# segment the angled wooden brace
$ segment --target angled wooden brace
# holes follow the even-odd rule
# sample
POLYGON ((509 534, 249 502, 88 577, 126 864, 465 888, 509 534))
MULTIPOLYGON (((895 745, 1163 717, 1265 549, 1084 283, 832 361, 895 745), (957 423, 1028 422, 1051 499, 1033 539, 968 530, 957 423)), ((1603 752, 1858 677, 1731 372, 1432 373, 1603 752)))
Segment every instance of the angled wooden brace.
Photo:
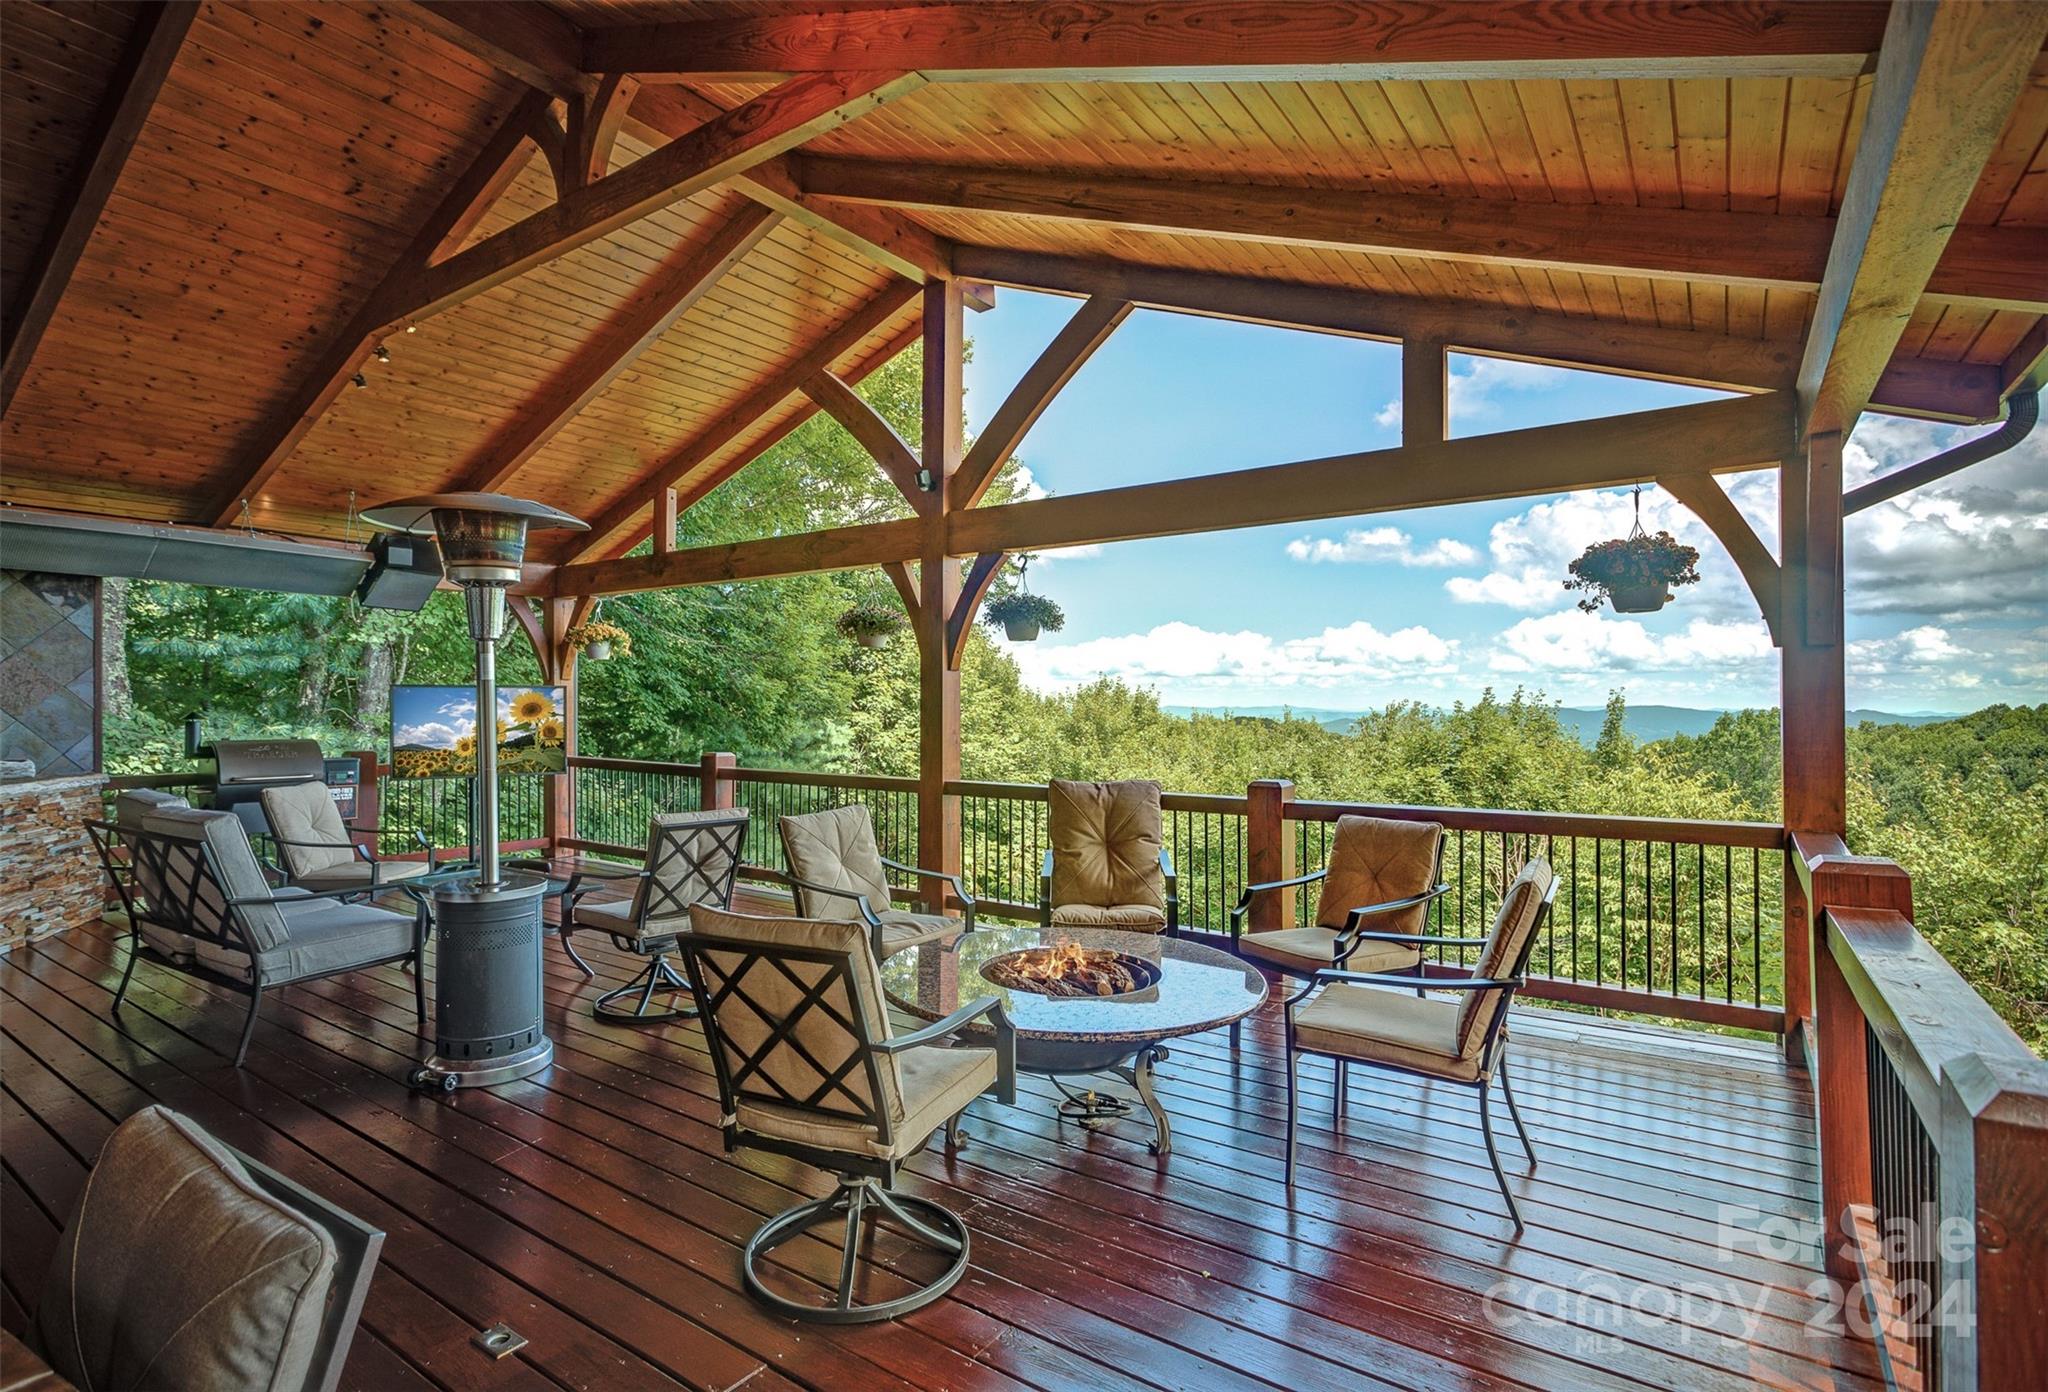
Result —
POLYGON ((929 511, 936 495, 921 487, 922 466, 914 450, 877 411, 844 380, 826 368, 807 377, 800 386, 803 393, 838 422, 869 453, 915 511, 929 511))
POLYGON ((1784 647, 1785 640, 1781 625, 1781 567, 1712 474, 1676 474, 1656 479, 1658 484, 1693 511, 1709 528, 1733 558, 1760 608, 1775 647, 1784 647))
POLYGON ((978 554, 968 567, 957 602, 947 621, 946 636, 948 665, 957 669, 963 660, 965 643, 981 603, 1007 556, 1003 551, 978 554))

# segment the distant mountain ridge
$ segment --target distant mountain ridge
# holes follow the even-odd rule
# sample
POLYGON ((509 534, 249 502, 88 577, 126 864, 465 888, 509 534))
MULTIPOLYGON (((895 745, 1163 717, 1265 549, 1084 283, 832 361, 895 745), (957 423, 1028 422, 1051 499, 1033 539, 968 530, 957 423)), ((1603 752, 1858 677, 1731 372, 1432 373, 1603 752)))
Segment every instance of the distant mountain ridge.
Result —
MULTIPOLYGON (((1697 736, 1706 732, 1728 710, 1655 705, 1628 705, 1625 726, 1630 736, 1640 742, 1653 742, 1679 735, 1697 736)), ((1199 714, 1217 717, 1231 716, 1277 719, 1284 714, 1314 721, 1335 732, 1344 733, 1365 712, 1280 706, 1208 707, 1169 705, 1161 707, 1166 713, 1184 718, 1199 714)), ((1920 726, 1958 718, 1951 714, 1922 712, 1899 713, 1870 709, 1848 711, 1847 724, 1852 727, 1861 724, 1920 726)), ((1560 724, 1588 746, 1596 741, 1605 716, 1604 708, 1560 708, 1560 724)))

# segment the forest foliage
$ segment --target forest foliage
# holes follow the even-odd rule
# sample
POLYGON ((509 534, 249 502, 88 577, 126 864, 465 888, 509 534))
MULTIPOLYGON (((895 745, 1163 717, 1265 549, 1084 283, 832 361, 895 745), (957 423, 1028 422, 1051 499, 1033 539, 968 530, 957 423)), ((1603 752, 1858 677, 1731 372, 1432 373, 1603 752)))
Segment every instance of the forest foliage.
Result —
MULTIPOLYGON (((1366 715, 1340 733, 1309 719, 1168 715, 1156 694, 1107 678, 1059 695, 1030 690, 1003 646, 977 626, 969 638, 962 680, 963 774, 971 780, 1036 783, 1051 777, 1149 777, 1182 792, 1240 793, 1255 778, 1292 778, 1300 798, 1770 822, 1778 817, 1779 749, 1775 710, 1730 712, 1703 735, 1640 744, 1627 735, 1617 694, 1598 742, 1581 744, 1539 692, 1494 693, 1444 709, 1403 702, 1366 715)), ((634 635, 631 659, 583 663, 578 717, 581 752, 611 757, 694 760, 702 750, 731 750, 746 764, 886 774, 916 772, 917 660, 908 636, 869 650, 836 633, 836 619, 857 603, 896 604, 887 579, 870 571, 613 597, 601 615, 634 635)), ((439 593, 418 616, 363 610, 346 600, 122 581, 109 585, 110 633, 125 630, 124 658, 108 665, 108 767, 134 773, 184 768, 181 720, 201 712, 211 736, 309 734, 331 749, 387 748, 391 684, 466 682, 472 665, 459 597, 439 593)), ((1918 926, 2037 1050, 2048 1046, 2048 707, 1995 707, 1924 727, 1864 725, 1850 731, 1850 845, 1898 860, 1914 875, 1918 926)), ((679 544, 691 546, 907 515, 901 497, 846 432, 822 415, 682 515, 679 544)), ((907 438, 916 439, 920 365, 914 348, 871 378, 862 390, 907 438)), ((516 631, 501 650, 502 681, 537 682, 536 660, 516 631)), ((994 501, 1019 495, 1021 476, 1013 463, 996 482, 994 501)))

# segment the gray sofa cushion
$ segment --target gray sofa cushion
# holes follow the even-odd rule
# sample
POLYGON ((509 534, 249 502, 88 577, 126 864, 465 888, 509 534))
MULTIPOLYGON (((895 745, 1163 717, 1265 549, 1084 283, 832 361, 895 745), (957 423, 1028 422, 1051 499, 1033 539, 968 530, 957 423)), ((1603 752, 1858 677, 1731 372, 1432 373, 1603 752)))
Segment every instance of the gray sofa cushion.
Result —
POLYGON ((34 1331, 42 1353, 56 1372, 80 1388, 119 1392, 125 1389, 212 1388, 294 1392, 304 1384, 314 1355, 338 1254, 328 1234, 259 1189, 236 1158, 188 1120, 155 1105, 129 1118, 109 1137, 62 1236, 37 1314, 34 1331))
MULTIPOLYGON (((257 954, 266 983, 293 980, 368 966, 410 953, 415 945, 415 919, 411 916, 360 903, 342 903, 329 899, 308 899, 304 904, 284 904, 281 911, 289 933, 287 943, 257 954)), ((195 954, 202 965, 244 981, 252 979, 247 955, 200 941, 195 954)))
MULTIPOLYGON (((272 888, 265 880, 240 819, 230 812, 184 808, 160 810, 145 818, 144 830, 185 842, 202 842, 212 850, 221 878, 219 888, 232 898, 271 896, 272 888)), ((241 921, 249 933, 252 944, 260 953, 284 945, 289 935, 284 920, 275 906, 260 903, 241 906, 241 921)), ((231 941, 235 938, 226 923, 226 907, 210 885, 205 885, 192 910, 200 927, 231 941)))
MULTIPOLYGON (((181 796, 156 789, 126 789, 115 796, 114 821, 118 829, 141 830, 147 817, 160 810, 189 807, 187 800, 181 796)), ((194 941, 188 934, 178 932, 139 914, 135 928, 152 947, 178 961, 189 961, 193 955, 194 941)), ((131 853, 133 872, 133 894, 139 902, 138 910, 146 910, 161 900, 165 888, 153 865, 131 853)))

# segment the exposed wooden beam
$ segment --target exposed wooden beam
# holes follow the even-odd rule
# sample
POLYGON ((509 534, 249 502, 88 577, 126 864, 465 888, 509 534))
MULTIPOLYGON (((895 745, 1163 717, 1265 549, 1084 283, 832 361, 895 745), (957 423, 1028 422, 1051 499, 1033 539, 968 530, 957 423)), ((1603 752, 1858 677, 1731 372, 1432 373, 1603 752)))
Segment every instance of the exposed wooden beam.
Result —
POLYGON ((1774 466, 1792 448, 1792 404, 1787 393, 1770 393, 1586 421, 1016 503, 957 514, 950 520, 948 550, 956 556, 997 550, 1020 551, 1362 515, 1410 508, 1627 485, 1664 475, 1774 466))
POLYGON ((1958 424, 1976 424, 1998 419, 2001 412, 2001 370, 1993 365, 1894 357, 1873 389, 1869 407, 1874 410, 1958 424))
POLYGON ((143 6, 80 149, 78 161, 51 212, 50 222, 6 309, 4 348, 0 348, 0 414, 10 405, 161 91, 198 9, 197 0, 180 0, 176 3, 143 6))
POLYGON ((583 40, 579 29, 544 3, 526 3, 522 0, 421 0, 410 11, 433 31, 488 64, 550 94, 574 99, 597 86, 597 76, 582 73, 576 60, 583 40))
POLYGON ((918 559, 924 525, 923 518, 904 519, 717 546, 689 548, 662 555, 645 555, 561 566, 552 579, 555 594, 611 594, 856 569, 918 559))
MULTIPOLYGON (((1183 234, 1604 274, 1651 275, 1714 283, 1811 290, 1819 285, 1834 232, 1834 219, 1822 216, 1425 196, 1354 187, 1301 187, 1124 177, 1104 171, 954 166, 799 156, 794 161, 800 185, 811 195, 841 202, 941 211, 969 211, 1183 234)), ((1927 292, 1993 308, 2048 309, 2048 274, 2034 229, 1972 228, 1959 233, 1954 254, 1937 267, 1927 292)))
MULTIPOLYGON (((761 162, 729 181, 733 189, 879 265, 915 281, 952 276, 949 245, 913 220, 886 209, 840 204, 827 205, 804 194, 797 183, 789 155, 761 162)), ((671 140, 722 114, 724 109, 682 86, 671 84, 643 86, 633 102, 629 119, 651 138, 671 140)))
MULTIPOLYGON (((917 293, 917 286, 895 281, 762 385, 651 468, 629 491, 596 519, 588 532, 574 535, 559 559, 578 562, 620 544, 618 533, 634 527, 633 545, 646 531, 635 524, 652 505, 661 491, 676 485, 801 390, 801 384, 817 372, 831 368, 896 316, 917 293)), ((685 495, 680 502, 686 509, 696 498, 685 495)))
POLYGON ((1985 4, 1898 0, 1890 11, 1875 77, 1796 382, 1806 432, 1847 436, 1867 404, 1949 241, 2048 35, 2048 3, 2032 0, 1985 4))
POLYGON ((947 624, 948 661, 957 669, 962 664, 967 639, 981 604, 1007 556, 1003 553, 985 553, 976 556, 968 566, 961 585, 961 590, 947 624))
POLYGON ((2005 359, 1999 370, 2000 390, 2003 395, 2027 389, 2039 390, 2048 383, 2048 317, 2037 321, 2005 359))
POLYGON ((383 280, 324 349, 290 395, 267 414, 251 434, 249 446, 238 451, 228 482, 202 507, 197 520, 216 526, 230 525, 240 513, 244 500, 254 500, 347 384, 393 319, 388 312, 394 286, 467 234, 509 186, 531 154, 525 148, 539 120, 547 116, 550 98, 533 90, 521 98, 441 201, 404 251, 394 260, 383 280))
POLYGON ((1659 475, 1657 483, 1699 517, 1728 551, 1756 601, 1776 646, 1783 646, 1780 602, 1781 580, 1779 564, 1715 478, 1707 473, 1659 475))
MULTIPOLYGON (((949 557, 1031 550, 1352 516, 1418 507, 1627 485, 1667 477, 1773 467, 1793 449, 1795 407, 1787 392, 1577 422, 976 509, 946 516, 944 551, 949 557)), ((841 569, 919 558, 929 519, 918 518, 644 557, 562 566, 550 577, 553 593, 596 594, 841 569)))
POLYGON ((963 462, 955 482, 956 507, 967 508, 979 504, 1003 463, 1012 457, 1033 425, 1061 390, 1134 309, 1130 301, 1111 296, 1093 295, 1080 307, 1020 379, 977 437, 963 462))
POLYGON ((563 166, 568 183, 565 192, 597 182, 608 174, 614 147, 640 84, 637 78, 624 74, 608 74, 602 77, 593 91, 569 102, 563 166))
POLYGON ((742 212, 717 229, 702 246, 678 248, 547 383, 543 385, 469 462, 459 488, 470 491, 497 492, 533 457, 753 250, 779 220, 773 211, 746 204, 742 212))
POLYGON ((595 29, 585 35, 584 69, 666 71, 727 78, 880 67, 921 68, 940 81, 1199 81, 1655 77, 1859 73, 1874 50, 1883 23, 1882 4, 1734 4, 1648 7, 1605 0, 1445 4, 1392 0, 1368 5, 1275 3, 1270 0, 1101 0, 1085 5, 1036 5, 997 0, 952 3, 779 8, 770 12, 738 6, 730 16, 595 29))
POLYGON ((658 555, 672 554, 677 548, 677 529, 679 518, 679 507, 677 491, 673 488, 664 489, 656 501, 652 522, 652 544, 654 553, 658 555))
POLYGON ((1449 437, 1448 392, 1448 360, 1442 342, 1416 337, 1403 342, 1401 352, 1401 420, 1403 444, 1409 446, 1433 444, 1449 437))
POLYGON ((864 398, 828 369, 821 369, 799 384, 804 394, 834 419, 867 451, 909 504, 918 512, 930 511, 933 495, 920 487, 918 476, 921 467, 916 452, 864 398))
MULTIPOLYGON (((1792 387, 1799 354, 1798 341, 1756 339, 1703 331, 1633 324, 1532 309, 1423 299, 1341 288, 962 244, 954 249, 955 273, 1000 284, 1065 294, 1130 299, 1141 306, 1395 342, 1422 338, 1458 351, 1740 391, 1773 391, 1792 387)), ((1874 405, 1901 414, 1944 419, 1995 419, 1999 411, 1966 366, 1910 360, 1906 377, 1882 379, 1874 405)))
POLYGON ((388 319, 420 318, 445 310, 671 204, 719 184, 750 167, 862 115, 923 83, 916 74, 866 74, 850 76, 818 75, 793 80, 693 130, 631 164, 395 286, 384 308, 388 319))

